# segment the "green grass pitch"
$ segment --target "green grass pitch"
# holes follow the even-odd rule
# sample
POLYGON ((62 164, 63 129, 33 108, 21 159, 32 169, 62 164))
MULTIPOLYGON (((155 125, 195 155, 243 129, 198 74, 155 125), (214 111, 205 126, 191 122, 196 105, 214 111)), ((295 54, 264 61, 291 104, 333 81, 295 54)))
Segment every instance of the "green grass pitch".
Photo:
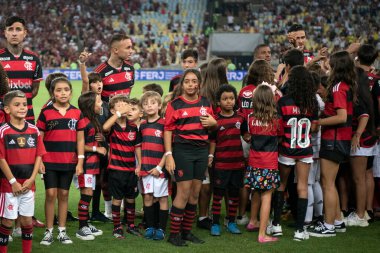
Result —
MULTIPOLYGON (((194 227, 194 233, 206 241, 204 245, 189 245, 189 247, 179 248, 172 246, 165 241, 160 242, 147 240, 127 235, 125 240, 118 240, 112 237, 113 224, 105 224, 95 223, 94 225, 103 230, 105 233, 94 241, 82 241, 75 238, 75 233, 78 227, 77 222, 68 222, 67 227, 68 233, 74 242, 72 245, 62 245, 55 239, 54 243, 49 247, 38 245, 43 235, 44 229, 34 229, 33 252, 45 252, 54 253, 67 252, 94 253, 107 252, 111 253, 120 252, 147 252, 151 253, 166 252, 252 252, 260 253, 269 252, 288 252, 295 253, 300 252, 304 253, 311 252, 325 253, 332 252, 379 252, 380 226, 380 222, 373 223, 367 228, 348 228, 346 234, 339 234, 334 238, 319 239, 315 238, 311 238, 307 241, 303 242, 296 242, 292 240, 293 233, 293 229, 288 226, 291 222, 284 222, 284 235, 278 243, 263 245, 257 243, 257 232, 252 233, 246 232, 242 226, 243 235, 232 235, 223 229, 221 237, 212 237, 208 231, 198 229, 194 227)), ((43 183, 38 176, 36 182, 37 186, 35 211, 38 218, 44 221, 44 188, 43 183)), ((41 108, 48 98, 47 92, 42 82, 38 96, 34 100, 35 115, 38 116, 41 108)), ((79 196, 79 192, 73 185, 71 188, 69 202, 69 209, 76 215, 79 196)), ((77 99, 80 94, 81 86, 81 81, 74 81, 73 84, 74 89, 72 101, 72 105, 77 105, 77 99)), ((132 92, 132 98, 141 96, 142 86, 150 82, 137 81, 132 92)), ((21 252, 21 238, 15 238, 14 242, 10 243, 8 252, 21 252)), ((162 85, 164 91, 168 90, 168 82, 155 82, 162 85)), ((136 208, 141 209, 141 197, 138 197, 136 208)), ((239 91, 241 86, 239 82, 232 83, 239 91)), ((105 209, 102 201, 101 203, 101 210, 105 209)), ((54 236, 58 235, 56 226, 54 236)), ((140 222, 140 218, 136 222, 140 222)))

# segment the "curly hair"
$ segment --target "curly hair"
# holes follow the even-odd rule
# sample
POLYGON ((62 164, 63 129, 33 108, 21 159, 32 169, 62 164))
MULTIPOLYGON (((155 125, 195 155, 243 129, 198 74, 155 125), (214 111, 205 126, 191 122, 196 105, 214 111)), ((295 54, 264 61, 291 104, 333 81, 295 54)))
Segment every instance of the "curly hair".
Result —
POLYGON ((353 100, 356 104, 357 100, 357 94, 358 86, 356 81, 357 79, 357 75, 355 69, 354 61, 351 59, 350 54, 346 51, 340 51, 331 55, 330 60, 330 64, 331 70, 330 75, 328 79, 328 90, 329 94, 332 94, 332 90, 335 85, 340 82, 343 81, 349 85, 351 89, 353 97, 353 100))
POLYGON ((2 97, 7 93, 9 89, 8 82, 8 77, 6 72, 1 64, 0 65, 0 96, 2 97))
POLYGON ((301 114, 305 114, 314 112, 317 109, 318 103, 316 99, 316 94, 317 88, 315 84, 314 85, 314 80, 312 74, 303 66, 296 66, 291 69, 288 80, 289 86, 288 95, 292 97, 297 106, 299 107, 301 114))
POLYGON ((277 113, 275 100, 273 92, 271 88, 267 85, 259 85, 254 91, 254 95, 252 100, 253 102, 253 111, 252 115, 262 123, 262 124, 271 128, 273 127, 273 120, 277 118, 277 113))
POLYGON ((271 66, 267 61, 263 60, 255 60, 250 66, 247 75, 247 84, 259 85, 263 82, 266 82, 270 84, 274 84, 274 75, 273 70, 271 66))

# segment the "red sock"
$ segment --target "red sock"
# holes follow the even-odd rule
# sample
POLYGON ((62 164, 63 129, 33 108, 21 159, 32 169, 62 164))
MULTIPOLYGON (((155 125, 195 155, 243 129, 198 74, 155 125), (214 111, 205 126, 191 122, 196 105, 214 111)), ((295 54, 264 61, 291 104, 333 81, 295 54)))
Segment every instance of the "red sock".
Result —
POLYGON ((21 227, 22 233, 22 247, 23 253, 30 253, 32 250, 32 244, 33 230, 33 226, 31 225, 29 226, 21 227))

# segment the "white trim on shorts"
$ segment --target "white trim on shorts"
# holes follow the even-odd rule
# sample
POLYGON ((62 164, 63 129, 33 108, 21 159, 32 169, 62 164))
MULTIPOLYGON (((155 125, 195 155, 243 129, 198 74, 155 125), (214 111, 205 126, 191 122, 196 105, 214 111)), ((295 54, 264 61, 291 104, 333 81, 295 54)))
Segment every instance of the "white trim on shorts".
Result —
POLYGON ((351 149, 350 154, 350 156, 372 156, 376 155, 378 150, 377 145, 373 145, 375 146, 367 148, 363 147, 357 148, 355 152, 351 149))
POLYGON ((84 177, 84 187, 87 188, 92 188, 92 190, 95 190, 96 186, 96 175, 92 174, 83 174, 79 176, 74 176, 73 178, 73 182, 76 188, 78 189, 80 188, 79 181, 78 177, 84 177))
POLYGON ((157 198, 169 196, 168 189, 168 179, 166 178, 162 178, 156 177, 152 175, 148 175, 143 177, 142 177, 140 181, 143 188, 142 194, 153 194, 153 196, 157 198))
POLYGON ((20 215, 21 216, 30 217, 34 216, 35 202, 35 195, 34 191, 30 190, 23 194, 16 196, 12 193, 0 193, 0 217, 3 217, 7 219, 14 220, 20 215))
POLYGON ((303 163, 312 164, 313 162, 313 157, 310 157, 297 159, 286 157, 282 155, 279 155, 278 160, 279 163, 286 165, 291 166, 296 164, 296 161, 305 162, 303 163))

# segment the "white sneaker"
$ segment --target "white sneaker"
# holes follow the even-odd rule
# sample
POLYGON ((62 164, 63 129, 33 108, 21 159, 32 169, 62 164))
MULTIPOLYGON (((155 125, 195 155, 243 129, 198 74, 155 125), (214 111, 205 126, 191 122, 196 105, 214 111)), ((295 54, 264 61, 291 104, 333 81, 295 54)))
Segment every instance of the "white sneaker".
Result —
POLYGON ((236 219, 236 223, 239 225, 244 225, 244 226, 248 224, 249 223, 249 219, 246 214, 244 214, 241 219, 236 218, 238 219, 236 219))
POLYGON ((9 234, 8 242, 13 242, 13 237, 10 235, 9 234))
POLYGON ((40 243, 42 245, 48 246, 52 244, 53 242, 53 234, 48 230, 46 230, 44 234, 44 236, 40 243))
POLYGON ((367 221, 371 220, 371 218, 366 210, 364 214, 364 219, 368 220, 367 221))
POLYGON ((92 235, 97 236, 99 236, 103 234, 103 231, 99 229, 98 229, 94 226, 90 224, 88 224, 88 228, 89 228, 92 234, 92 235))
POLYGON ((279 225, 273 225, 271 221, 270 223, 267 227, 266 232, 268 235, 277 236, 282 236, 283 234, 281 225, 277 224, 279 225))
POLYGON ((305 231, 300 231, 298 230, 294 232, 294 235, 293 240, 297 241, 301 241, 308 240, 309 238, 309 234, 308 232, 304 230, 305 231))
POLYGON ((369 224, 364 215, 364 218, 359 218, 359 217, 356 212, 352 212, 347 218, 347 226, 354 226, 365 227, 369 226, 369 224))
POLYGON ((76 232, 76 237, 82 240, 86 241, 90 241, 95 239, 95 237, 92 233, 89 227, 83 226, 85 227, 83 227, 76 232))
POLYGON ((22 236, 22 234, 21 227, 17 227, 19 228, 14 228, 13 231, 12 236, 16 238, 18 238, 22 236))
POLYGON ((71 244, 73 243, 69 236, 67 234, 65 230, 61 230, 63 231, 60 231, 57 237, 58 240, 63 244, 71 244))

